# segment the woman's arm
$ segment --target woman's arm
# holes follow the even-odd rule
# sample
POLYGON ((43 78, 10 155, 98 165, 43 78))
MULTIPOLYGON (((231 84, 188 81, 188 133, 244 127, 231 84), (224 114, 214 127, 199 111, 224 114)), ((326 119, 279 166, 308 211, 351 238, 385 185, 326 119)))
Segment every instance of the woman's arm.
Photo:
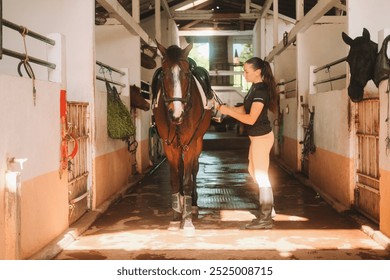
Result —
POLYGON ((237 113, 244 114, 245 114, 245 110, 243 105, 239 105, 241 106, 229 107, 229 108, 235 112, 237 113))
POLYGON ((260 115, 261 112, 264 106, 264 104, 260 102, 253 102, 251 108, 249 115, 245 113, 244 106, 234 107, 230 107, 225 105, 221 105, 217 108, 220 112, 222 114, 228 115, 232 117, 245 124, 252 125, 253 125, 260 115))

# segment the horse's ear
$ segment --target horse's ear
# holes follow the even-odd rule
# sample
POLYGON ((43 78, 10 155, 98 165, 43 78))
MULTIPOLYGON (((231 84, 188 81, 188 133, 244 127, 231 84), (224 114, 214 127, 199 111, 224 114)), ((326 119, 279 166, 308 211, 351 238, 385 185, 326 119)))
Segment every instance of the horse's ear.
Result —
POLYGON ((189 57, 188 56, 193 46, 193 44, 191 41, 190 45, 189 43, 185 49, 184 48, 183 54, 185 57, 189 57))
POLYGON ((370 40, 370 35, 369 31, 365 28, 363 28, 363 34, 362 32, 363 38, 365 38, 366 40, 370 40))
POLYGON ((164 56, 166 55, 166 48, 162 45, 156 40, 156 42, 157 46, 160 51, 163 57, 164 56))
POLYGON ((352 45, 353 41, 353 39, 348 36, 345 32, 342 32, 342 38, 344 42, 348 45, 352 45))

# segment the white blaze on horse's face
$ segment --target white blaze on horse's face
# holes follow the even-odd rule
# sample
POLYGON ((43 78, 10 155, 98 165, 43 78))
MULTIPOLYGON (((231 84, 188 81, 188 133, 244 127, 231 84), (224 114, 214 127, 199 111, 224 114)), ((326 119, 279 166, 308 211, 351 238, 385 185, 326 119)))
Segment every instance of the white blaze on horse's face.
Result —
MULTIPOLYGON (((180 77, 180 68, 177 64, 172 68, 173 82, 173 97, 175 98, 179 98, 181 99, 183 97, 181 84, 180 77)), ((172 117, 177 120, 180 120, 184 112, 183 102, 178 100, 174 100, 173 103, 174 110, 173 111, 172 117)))

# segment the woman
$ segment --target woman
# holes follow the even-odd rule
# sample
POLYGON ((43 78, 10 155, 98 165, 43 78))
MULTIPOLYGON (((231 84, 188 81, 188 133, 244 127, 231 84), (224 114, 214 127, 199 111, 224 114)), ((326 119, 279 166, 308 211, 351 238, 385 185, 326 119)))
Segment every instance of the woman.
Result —
POLYGON ((269 110, 277 113, 278 105, 278 95, 276 89, 276 83, 270 67, 269 63, 257 57, 252 57, 244 63, 244 76, 247 82, 251 82, 252 85, 244 99, 243 105, 238 107, 230 107, 225 105, 221 105, 217 107, 221 114, 228 115, 236 119, 244 124, 248 135, 250 139, 249 157, 249 164, 248 169, 249 173, 259 188, 259 208, 257 217, 244 227, 247 229, 268 229, 272 228, 273 194, 270 181, 268 176, 269 162, 269 155, 274 142, 274 136, 267 112, 269 110))

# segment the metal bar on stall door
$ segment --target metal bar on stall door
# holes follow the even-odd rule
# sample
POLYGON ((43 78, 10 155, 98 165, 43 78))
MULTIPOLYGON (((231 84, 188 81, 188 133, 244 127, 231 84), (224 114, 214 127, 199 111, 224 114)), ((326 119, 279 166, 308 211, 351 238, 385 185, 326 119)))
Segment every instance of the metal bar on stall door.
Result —
POLYGON ((124 88, 125 86, 126 88, 126 85, 122 83, 117 82, 108 80, 103 77, 97 75, 96 78, 96 79, 106 82, 120 86, 124 88))
POLYGON ((25 32, 24 34, 34 38, 38 40, 42 41, 53 46, 55 45, 55 40, 51 39, 33 31, 27 29, 26 27, 18 25, 9 21, 5 19, 2 19, 3 26, 5 26, 12 29, 17 31, 21 33, 25 32))
POLYGON ((335 61, 325 65, 317 68, 313 70, 313 73, 317 73, 319 71, 330 68, 330 67, 338 64, 342 62, 346 61, 347 57, 344 57, 335 61))
POLYGON ((313 82, 313 85, 316 86, 316 85, 329 82, 342 79, 346 78, 346 74, 341 74, 343 75, 340 75, 327 79, 322 80, 317 82, 313 82))
POLYGON ((5 55, 12 57, 17 58, 21 60, 26 60, 24 59, 28 58, 28 61, 33 63, 48 67, 48 68, 53 69, 54 69, 56 68, 56 64, 51 63, 37 58, 31 56, 27 56, 24 54, 7 49, 3 48, 2 50, 2 54, 5 55))
POLYGON ((107 68, 105 69, 111 70, 120 74, 123 76, 127 74, 126 73, 120 70, 114 68, 106 64, 99 61, 96 61, 96 65, 97 64, 102 67, 107 68))

